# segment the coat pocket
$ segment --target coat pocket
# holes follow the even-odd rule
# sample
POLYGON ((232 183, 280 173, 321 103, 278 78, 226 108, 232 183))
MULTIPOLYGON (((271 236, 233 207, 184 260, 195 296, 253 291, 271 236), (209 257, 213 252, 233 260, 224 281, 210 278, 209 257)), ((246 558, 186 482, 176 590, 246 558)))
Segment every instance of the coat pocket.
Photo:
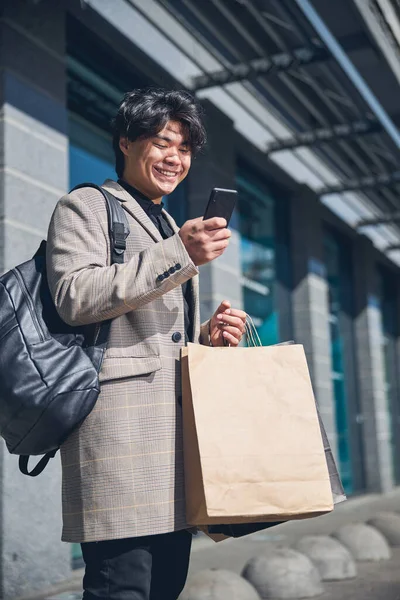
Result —
POLYGON ((157 356, 133 357, 105 357, 102 368, 99 374, 99 381, 102 382, 109 380, 114 380, 141 375, 145 375, 160 370, 162 367, 161 358, 157 356))

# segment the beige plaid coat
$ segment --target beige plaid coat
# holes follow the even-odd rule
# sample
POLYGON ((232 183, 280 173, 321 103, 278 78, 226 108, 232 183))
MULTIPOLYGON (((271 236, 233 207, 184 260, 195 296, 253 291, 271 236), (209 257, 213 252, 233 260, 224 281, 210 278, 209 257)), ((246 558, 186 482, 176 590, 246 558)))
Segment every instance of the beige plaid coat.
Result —
MULTIPOLYGON (((199 326, 198 271, 177 234, 165 240, 135 200, 117 183, 108 179, 102 186, 117 197, 126 211, 130 227, 124 265, 109 265, 110 250, 106 208, 102 195, 96 189, 84 188, 64 196, 56 206, 49 228, 47 263, 50 289, 57 309, 63 320, 72 325, 96 323, 113 317, 108 347, 100 375, 101 392, 94 409, 79 428, 68 439, 61 448, 63 480, 63 541, 86 542, 165 533, 186 528, 185 511, 180 394, 180 350, 184 342, 184 314, 181 284, 191 278, 195 341, 208 343, 208 325, 199 326), (173 267, 176 271, 160 283, 156 277, 173 267), (181 341, 173 342, 172 334, 181 332, 181 341)), ((174 231, 179 230, 172 218, 165 213, 174 231)))

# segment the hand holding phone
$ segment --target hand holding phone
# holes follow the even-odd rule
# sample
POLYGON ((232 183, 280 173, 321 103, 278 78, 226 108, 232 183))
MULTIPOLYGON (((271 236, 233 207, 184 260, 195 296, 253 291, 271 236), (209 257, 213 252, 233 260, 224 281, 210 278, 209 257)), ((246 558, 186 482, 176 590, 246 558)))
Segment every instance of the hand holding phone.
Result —
POLYGON ((228 225, 232 215, 236 202, 238 194, 236 190, 218 188, 214 188, 211 193, 210 196, 203 219, 206 220, 215 217, 221 217, 226 219, 228 225))
POLYGON ((227 225, 232 215, 237 196, 237 191, 214 188, 212 192, 203 218, 199 218, 187 221, 180 229, 179 234, 186 249, 190 257, 196 266, 200 266, 209 262, 220 256, 228 246, 231 235, 231 231, 227 230, 227 225))

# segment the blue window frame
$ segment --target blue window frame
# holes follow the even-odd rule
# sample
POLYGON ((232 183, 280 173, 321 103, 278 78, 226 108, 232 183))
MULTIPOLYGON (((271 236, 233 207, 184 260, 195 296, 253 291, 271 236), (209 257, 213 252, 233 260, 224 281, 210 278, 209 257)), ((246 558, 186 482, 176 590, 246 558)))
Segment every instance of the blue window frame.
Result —
POLYGON ((349 300, 352 294, 351 285, 351 263, 348 250, 331 231, 324 231, 324 247, 327 283, 328 283, 330 336, 332 369, 331 374, 334 395, 336 426, 338 449, 339 469, 344 488, 348 495, 354 492, 353 470, 348 391, 348 374, 346 366, 345 338, 350 339, 351 333, 345 325, 344 315, 348 308, 349 300))
POLYGON ((116 175, 114 165, 114 157, 111 142, 111 136, 109 136, 89 123, 71 114, 69 121, 69 183, 71 188, 83 182, 91 182, 100 185, 108 178, 115 179, 116 175))
POLYGON ((283 222, 288 216, 285 203, 257 173, 243 165, 239 165, 236 180, 239 195, 237 211, 233 223, 239 230, 241 238, 241 257, 244 309, 253 318, 263 345, 271 345, 281 341, 283 332, 291 330, 291 324, 283 324, 280 319, 280 298, 283 292, 290 298, 290 286, 287 280, 288 238, 283 222))
POLYGON ((400 479, 400 465, 398 459, 398 450, 396 446, 396 442, 397 434, 396 429, 398 425, 400 413, 398 402, 397 357, 397 349, 396 344, 398 325, 397 311, 396 308, 397 302, 396 283, 394 278, 389 272, 382 268, 377 270, 377 276, 378 304, 380 316, 381 336, 381 354, 384 377, 384 385, 386 410, 390 426, 391 465, 393 480, 399 483, 400 479))

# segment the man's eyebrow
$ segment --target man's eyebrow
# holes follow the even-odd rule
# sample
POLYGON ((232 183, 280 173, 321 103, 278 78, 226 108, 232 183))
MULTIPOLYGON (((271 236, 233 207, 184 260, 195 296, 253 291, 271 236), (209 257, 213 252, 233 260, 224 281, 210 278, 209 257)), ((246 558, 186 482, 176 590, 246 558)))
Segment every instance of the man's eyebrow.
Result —
MULTIPOLYGON (((156 133, 155 138, 168 142, 166 143, 172 143, 173 141, 172 139, 167 136, 159 134, 157 134, 156 133)), ((189 143, 187 139, 180 144, 182 146, 189 146, 189 143)))
POLYGON ((158 139, 160 139, 169 143, 173 142, 172 141, 172 139, 167 136, 164 136, 160 134, 156 134, 154 137, 158 139))

